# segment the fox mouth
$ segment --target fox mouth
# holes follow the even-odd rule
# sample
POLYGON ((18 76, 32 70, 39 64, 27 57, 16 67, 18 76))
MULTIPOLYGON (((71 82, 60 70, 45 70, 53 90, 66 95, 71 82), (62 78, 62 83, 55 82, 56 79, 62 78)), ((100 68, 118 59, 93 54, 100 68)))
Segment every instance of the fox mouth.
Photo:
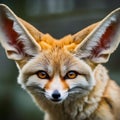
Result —
POLYGON ((58 103, 64 101, 61 99, 51 99, 52 102, 58 103))

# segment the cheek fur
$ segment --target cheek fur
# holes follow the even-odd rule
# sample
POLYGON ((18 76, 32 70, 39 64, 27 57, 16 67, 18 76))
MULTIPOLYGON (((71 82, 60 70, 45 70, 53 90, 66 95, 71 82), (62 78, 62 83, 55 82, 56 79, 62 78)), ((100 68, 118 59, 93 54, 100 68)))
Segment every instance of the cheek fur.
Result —
POLYGON ((68 84, 66 81, 67 80, 62 80, 61 82, 63 86, 63 90, 68 90, 70 86, 68 84))
POLYGON ((49 88, 50 90, 51 81, 49 81, 45 84, 44 89, 48 90, 49 88))
POLYGON ((71 89, 77 87, 78 87, 85 90, 89 90, 93 88, 95 81, 94 83, 94 78, 91 76, 87 77, 89 76, 85 77, 87 76, 83 76, 79 75, 77 78, 68 80, 66 81, 70 88, 68 89, 71 89))
POLYGON ((69 85, 70 89, 76 87, 76 86, 80 86, 80 85, 84 86, 88 85, 87 80, 86 81, 85 77, 79 76, 78 77, 74 79, 70 79, 66 80, 67 84, 69 85))
POLYGON ((37 75, 33 75, 29 77, 26 83, 26 86, 38 85, 39 87, 44 88, 44 87, 48 80, 43 79, 45 80, 43 80, 38 78, 37 75))

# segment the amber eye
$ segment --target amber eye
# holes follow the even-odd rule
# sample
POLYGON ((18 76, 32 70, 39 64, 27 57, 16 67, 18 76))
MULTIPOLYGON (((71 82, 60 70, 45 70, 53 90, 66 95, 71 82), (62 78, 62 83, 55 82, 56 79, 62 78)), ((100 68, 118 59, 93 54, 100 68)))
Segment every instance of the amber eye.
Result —
POLYGON ((66 74, 65 79, 73 79, 77 77, 78 73, 75 71, 70 71, 66 74))
POLYGON ((38 71, 37 74, 38 77, 42 79, 49 79, 49 75, 44 71, 38 71))

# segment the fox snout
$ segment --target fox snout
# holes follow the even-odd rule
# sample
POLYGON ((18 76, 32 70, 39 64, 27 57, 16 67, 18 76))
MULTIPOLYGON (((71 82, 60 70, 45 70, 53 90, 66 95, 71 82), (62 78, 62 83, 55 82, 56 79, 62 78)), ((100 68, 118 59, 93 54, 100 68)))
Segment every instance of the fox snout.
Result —
POLYGON ((53 101, 54 100, 59 100, 61 96, 61 95, 58 90, 54 90, 52 94, 53 101))
POLYGON ((53 90, 47 91, 45 93, 45 97, 49 100, 53 101, 54 102, 61 102, 67 98, 68 96, 68 91, 62 91, 55 89, 57 90, 53 90))
POLYGON ((62 96, 60 92, 58 90, 54 90, 52 94, 51 95, 51 100, 55 102, 58 102, 62 100, 62 96))

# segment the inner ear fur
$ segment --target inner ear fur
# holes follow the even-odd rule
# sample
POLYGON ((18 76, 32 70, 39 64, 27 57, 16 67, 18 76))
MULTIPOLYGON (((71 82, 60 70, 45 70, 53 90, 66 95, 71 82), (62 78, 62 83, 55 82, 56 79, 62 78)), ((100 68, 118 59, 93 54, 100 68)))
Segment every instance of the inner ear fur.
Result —
POLYGON ((37 53, 40 49, 40 46, 36 43, 37 37, 35 36, 40 36, 40 32, 39 32, 31 25, 17 17, 6 5, 2 4, 0 4, 0 24, 1 22, 0 31, 0 42, 5 50, 8 58, 16 61, 25 59, 25 58, 29 56, 33 56, 37 54, 37 53), (36 37, 36 41, 35 39, 36 37))

